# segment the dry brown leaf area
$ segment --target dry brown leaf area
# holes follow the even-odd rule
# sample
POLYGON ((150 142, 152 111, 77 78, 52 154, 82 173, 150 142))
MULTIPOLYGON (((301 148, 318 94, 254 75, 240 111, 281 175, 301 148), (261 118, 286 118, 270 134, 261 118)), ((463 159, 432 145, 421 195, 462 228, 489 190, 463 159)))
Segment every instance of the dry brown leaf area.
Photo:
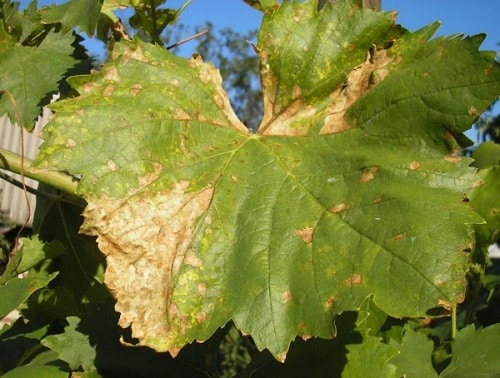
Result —
MULTIPOLYGON (((389 55, 386 49, 377 50, 374 45, 367 54, 365 61, 346 74, 346 80, 333 91, 329 96, 326 108, 321 104, 310 104, 303 95, 303 91, 299 82, 292 87, 292 102, 283 108, 276 105, 278 92, 276 87, 278 83, 277 79, 273 77, 268 67, 263 64, 261 70, 264 88, 269 89, 264 91, 264 117, 258 131, 263 135, 275 135, 298 136, 309 134, 311 125, 306 122, 302 128, 300 121, 314 116, 319 122, 323 122, 318 134, 331 134, 343 132, 353 127, 345 118, 345 114, 355 102, 379 83, 389 74, 389 66, 393 63, 395 58, 389 55)), ((258 51, 262 60, 266 60, 266 52, 258 51)))
POLYGON ((207 209, 213 196, 214 187, 208 187, 196 192, 189 191, 190 182, 182 181, 175 184, 172 189, 160 191, 153 194, 147 192, 124 199, 117 199, 104 196, 89 203, 84 212, 85 221, 81 229, 82 233, 97 236, 99 248, 106 256, 107 266, 105 274, 105 283, 116 300, 115 310, 120 313, 119 326, 124 327, 132 326, 132 336, 146 342, 153 340, 163 340, 157 350, 167 350, 175 355, 178 349, 172 346, 178 334, 184 332, 183 328, 187 323, 187 319, 183 319, 171 301, 175 278, 182 264, 194 260, 190 246, 195 234, 194 226, 196 221, 207 209))

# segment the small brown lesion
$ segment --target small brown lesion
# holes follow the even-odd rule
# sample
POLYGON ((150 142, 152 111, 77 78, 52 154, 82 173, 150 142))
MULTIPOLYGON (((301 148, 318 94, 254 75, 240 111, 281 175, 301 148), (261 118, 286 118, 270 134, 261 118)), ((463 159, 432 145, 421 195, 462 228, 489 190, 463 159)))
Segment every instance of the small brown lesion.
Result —
POLYGON ((378 173, 379 169, 378 167, 374 166, 375 167, 371 167, 364 169, 360 180, 361 183, 365 184, 371 181, 375 178, 377 173, 378 173))
POLYGON ((308 244, 312 242, 313 241, 314 233, 315 229, 310 227, 306 227, 306 228, 294 230, 295 234, 301 238, 305 244, 308 244))
POLYGON ((351 206, 344 203, 340 203, 342 204, 337 204, 332 206, 329 211, 332 213, 337 214, 348 210, 351 209, 351 206))
POLYGON ((345 280, 344 281, 344 285, 349 286, 362 284, 363 282, 362 275, 359 273, 353 273, 352 276, 345 280))
POLYGON ((286 290, 286 291, 282 293, 282 303, 284 304, 288 303, 292 299, 292 295, 290 290, 286 290))

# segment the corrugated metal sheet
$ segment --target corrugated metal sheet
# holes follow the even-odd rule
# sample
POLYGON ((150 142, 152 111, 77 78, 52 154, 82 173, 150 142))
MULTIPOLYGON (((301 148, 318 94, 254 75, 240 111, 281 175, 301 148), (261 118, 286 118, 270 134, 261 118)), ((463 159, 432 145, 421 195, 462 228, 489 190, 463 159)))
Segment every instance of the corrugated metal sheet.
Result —
MULTIPOLYGON (((1 209, 7 212, 11 220, 20 225, 24 224, 27 218, 29 213, 25 195, 23 190, 0 178, 0 185, 1 209)), ((6 115, 0 117, 0 147, 19 154, 21 153, 21 140, 20 129, 16 124, 12 125, 6 115)), ((36 158, 41 141, 39 135, 42 128, 47 123, 51 113, 48 109, 44 109, 43 115, 39 118, 34 130, 29 134, 25 129, 23 133, 25 146, 24 148, 25 156, 31 159, 36 158)), ((28 199, 31 210, 29 226, 31 226, 31 222, 36 204, 36 196, 32 194, 28 194, 28 199)), ((25 178, 26 185, 37 189, 38 182, 25 178)), ((14 174, 4 170, 0 170, 18 181, 22 181, 20 175, 14 174)))

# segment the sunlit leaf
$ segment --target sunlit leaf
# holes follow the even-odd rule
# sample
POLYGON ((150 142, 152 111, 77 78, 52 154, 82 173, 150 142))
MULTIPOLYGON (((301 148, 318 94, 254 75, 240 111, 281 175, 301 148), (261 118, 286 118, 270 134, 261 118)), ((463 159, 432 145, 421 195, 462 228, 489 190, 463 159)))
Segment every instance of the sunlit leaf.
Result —
MULTIPOLYGON (((75 41, 75 37, 69 33, 65 35, 50 33, 38 47, 24 46, 14 42, 0 43, 0 90, 10 92, 14 97, 23 125, 27 128, 32 128, 34 122, 41 113, 41 107, 49 103, 53 94, 59 91, 65 75, 81 63, 75 55, 76 48, 72 45, 75 41)), ((12 122, 18 122, 15 109, 8 96, 0 93, 0 115, 7 113, 12 122)))
POLYGON ((284 360, 290 343, 296 336, 332 338, 335 334, 333 319, 340 312, 358 309, 368 296, 385 313, 394 317, 423 316, 436 307, 446 310, 463 300, 472 223, 481 222, 462 197, 479 180, 468 159, 454 156, 463 132, 475 118, 476 110, 484 109, 500 90, 500 73, 493 54, 476 52, 482 38, 440 38, 428 42, 437 24, 412 34, 393 25, 393 15, 358 9, 346 1, 317 10, 317 1, 284 2, 278 10, 266 12, 256 49, 261 59, 265 112, 258 134, 250 134, 234 114, 217 71, 198 57, 188 60, 178 58, 163 49, 136 41, 117 44, 108 62, 99 73, 72 78, 70 83, 82 96, 53 105, 57 117, 49 124, 37 167, 62 169, 82 176, 78 191, 88 200, 82 232, 97 236, 100 249, 107 257, 106 284, 115 297, 122 327, 130 326, 139 343, 174 354, 192 339, 205 340, 231 319, 240 330, 251 335, 259 349, 268 348, 278 360, 284 360))
POLYGON ((497 377, 500 371, 500 361, 498 357, 500 354, 500 324, 494 324, 494 325, 481 329, 476 330, 474 325, 470 325, 458 332, 456 338, 452 344, 452 359, 450 364, 440 375, 441 378, 478 377, 497 377))
POLYGON ((100 13, 103 0, 70 0, 57 5, 55 4, 40 10, 43 22, 48 24, 55 23, 61 23, 61 31, 65 33, 77 27, 91 37, 95 31, 100 13))

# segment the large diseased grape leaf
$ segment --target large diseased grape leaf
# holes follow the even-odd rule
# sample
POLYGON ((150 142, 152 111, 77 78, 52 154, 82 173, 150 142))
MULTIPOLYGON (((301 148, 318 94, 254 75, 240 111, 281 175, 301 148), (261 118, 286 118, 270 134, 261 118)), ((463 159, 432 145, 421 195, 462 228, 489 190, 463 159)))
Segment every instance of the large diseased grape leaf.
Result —
POLYGON ((232 111, 218 71, 197 57, 185 61, 158 47, 136 41, 117 43, 109 61, 99 73, 73 78, 70 83, 82 96, 54 104, 56 116, 46 128, 46 140, 37 161, 38 167, 65 170, 83 176, 78 189, 88 201, 82 232, 97 235, 100 248, 107 258, 106 283, 115 297, 122 327, 130 326, 139 344, 174 353, 191 340, 205 340, 231 318, 239 329, 252 335, 259 349, 267 348, 279 359, 284 359, 290 342, 296 337, 335 337, 334 316, 344 311, 357 309, 368 296, 386 313, 396 317, 427 315, 438 307, 449 309, 464 298, 467 249, 472 246, 471 224, 482 221, 470 208, 463 196, 478 180, 468 158, 455 157, 459 136, 500 91, 500 73, 493 54, 478 52, 480 37, 429 40, 435 25, 411 34, 393 25, 392 15, 357 9, 345 1, 317 10, 317 0, 301 2, 284 1, 279 9, 266 11, 256 50, 260 56, 266 114, 257 134, 250 134, 232 111))

